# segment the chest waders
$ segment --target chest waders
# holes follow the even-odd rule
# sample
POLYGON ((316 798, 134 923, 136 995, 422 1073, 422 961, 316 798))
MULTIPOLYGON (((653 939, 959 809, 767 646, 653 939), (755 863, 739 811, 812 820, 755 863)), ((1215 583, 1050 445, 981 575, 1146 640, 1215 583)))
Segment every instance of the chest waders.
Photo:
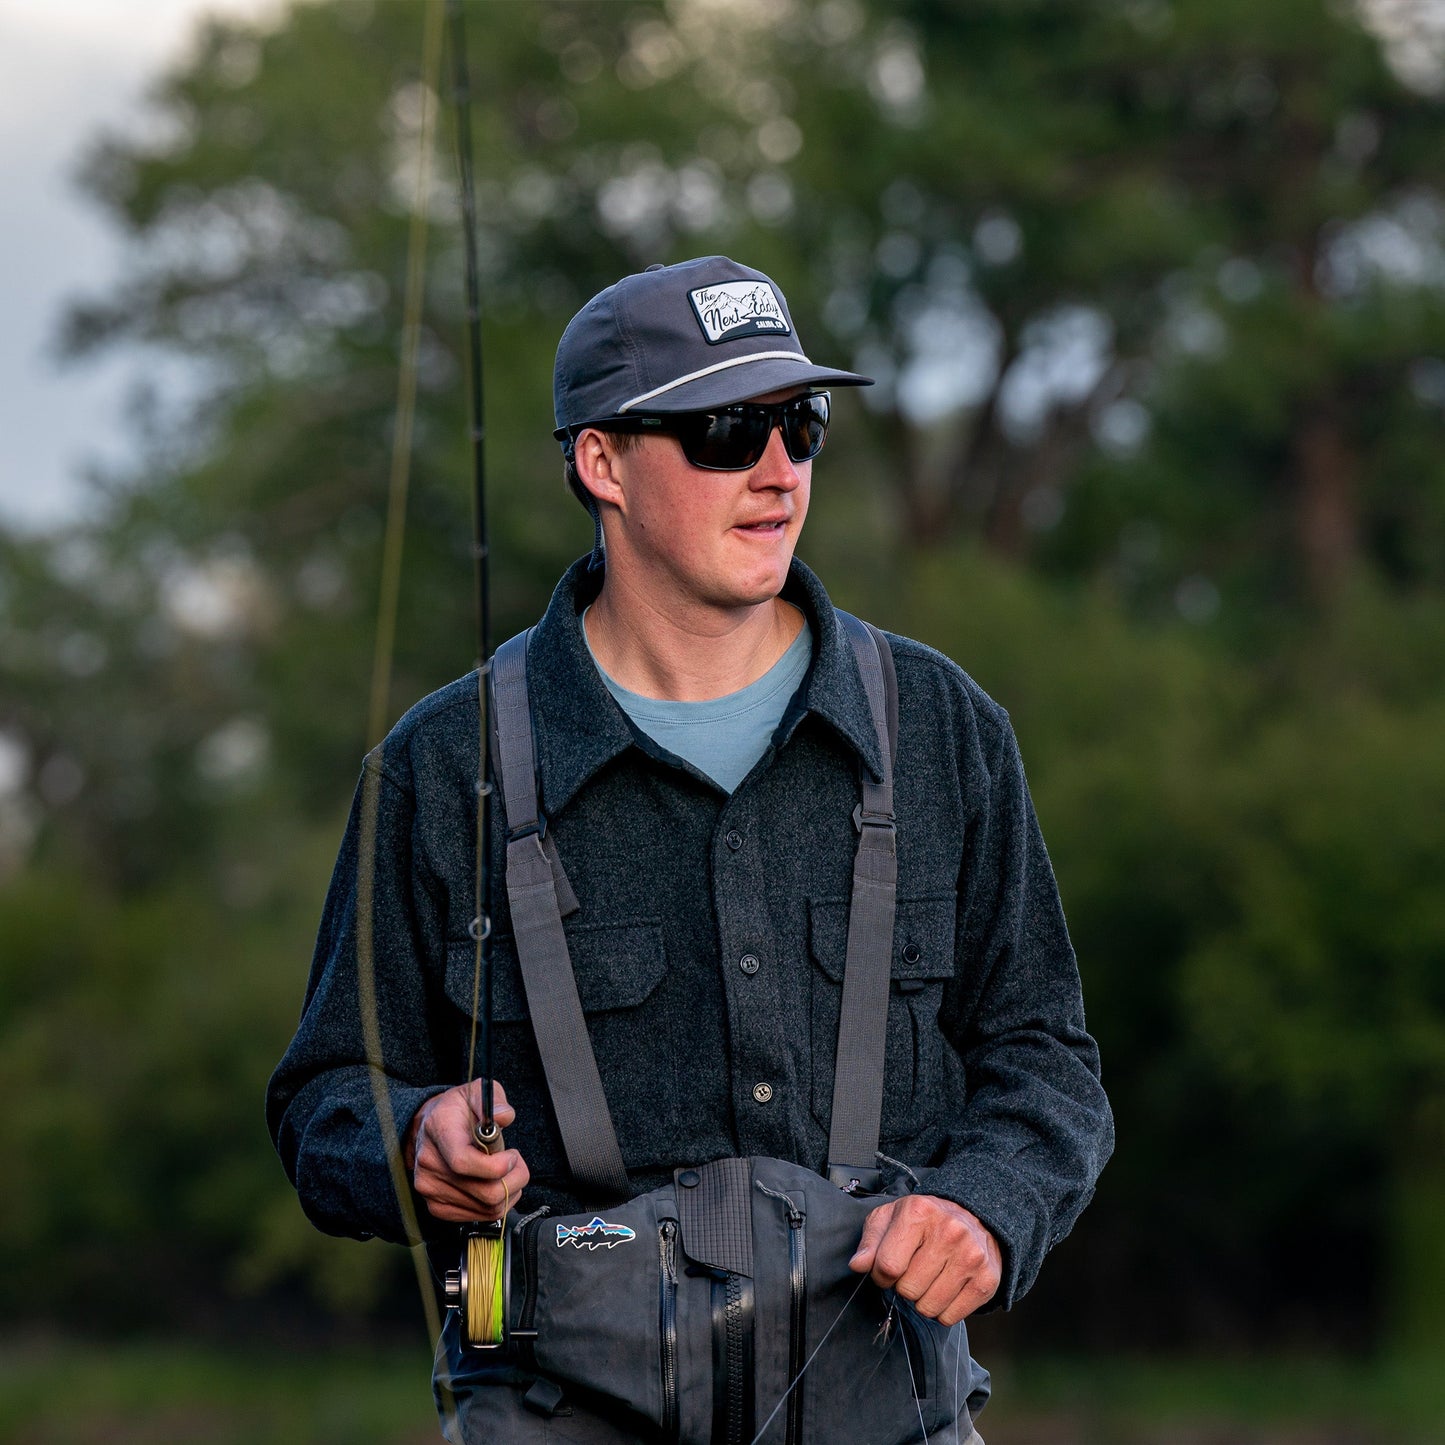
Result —
POLYGON ((461 1268, 446 1275, 446 1293, 466 1349, 498 1351, 531 1381, 524 1401, 536 1414, 551 1415, 572 1401, 667 1445, 860 1441, 897 1445, 946 1429, 969 1439, 968 1414, 987 1401, 987 1375, 968 1358, 965 1327, 942 1327, 847 1268, 869 1211, 888 1200, 878 1156, 897 873, 892 787, 897 728, 897 693, 891 651, 876 629, 838 612, 861 673, 884 764, 881 779, 862 770, 854 868, 826 1175, 772 1158, 727 1158, 675 1170, 672 1183, 632 1198, 585 1021, 561 919, 577 905, 540 811, 527 680, 527 632, 499 647, 491 665, 496 770, 507 810, 506 885, 527 1007, 570 1173, 595 1210, 564 1217, 532 1216, 503 1233, 500 1268, 478 1268, 497 1235, 475 1231, 466 1240, 461 1268))

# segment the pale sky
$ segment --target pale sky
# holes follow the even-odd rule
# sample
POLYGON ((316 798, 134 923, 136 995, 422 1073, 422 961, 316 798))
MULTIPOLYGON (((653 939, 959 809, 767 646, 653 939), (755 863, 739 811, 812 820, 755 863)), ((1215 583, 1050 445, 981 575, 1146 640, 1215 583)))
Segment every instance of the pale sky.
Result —
POLYGON ((138 125, 144 86, 183 48, 200 13, 269 13, 275 0, 0 0, 0 346, 0 523, 42 526, 73 515, 84 494, 76 479, 86 458, 119 458, 127 454, 121 404, 131 363, 121 359, 60 369, 49 353, 64 302, 77 294, 94 294, 116 270, 119 247, 101 217, 78 196, 71 177, 88 140, 101 128, 138 125))

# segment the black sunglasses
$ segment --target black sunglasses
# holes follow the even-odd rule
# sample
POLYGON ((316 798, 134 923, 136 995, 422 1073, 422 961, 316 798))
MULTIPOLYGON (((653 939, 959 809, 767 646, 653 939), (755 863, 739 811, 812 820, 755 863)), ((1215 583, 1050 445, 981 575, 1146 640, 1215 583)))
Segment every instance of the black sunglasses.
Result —
MULTIPOLYGON (((751 469, 761 460, 774 427, 780 427, 786 453, 793 462, 811 460, 822 450, 830 418, 830 396, 821 391, 770 404, 745 402, 711 411, 626 416, 607 419, 594 424, 598 430, 665 434, 677 437, 687 462, 701 469, 717 471, 739 471, 751 469)), ((573 437, 585 428, 573 428, 573 437)))

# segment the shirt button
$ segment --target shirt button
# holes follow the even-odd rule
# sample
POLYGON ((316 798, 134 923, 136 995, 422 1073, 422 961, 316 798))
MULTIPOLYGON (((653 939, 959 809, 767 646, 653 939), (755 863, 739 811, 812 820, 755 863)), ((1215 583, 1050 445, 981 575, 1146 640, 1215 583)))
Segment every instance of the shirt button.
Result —
POLYGON ((773 1095, 773 1087, 768 1082, 759 1082, 752 1088, 752 1095, 755 1101, 760 1104, 765 1104, 770 1101, 773 1095))
POLYGON ((744 842, 744 837, 737 829, 731 829, 725 835, 725 841, 728 847, 735 851, 741 848, 744 842))
POLYGON ((758 958, 751 954, 746 954, 739 961, 739 966, 744 973, 750 976, 756 974, 761 966, 758 958))

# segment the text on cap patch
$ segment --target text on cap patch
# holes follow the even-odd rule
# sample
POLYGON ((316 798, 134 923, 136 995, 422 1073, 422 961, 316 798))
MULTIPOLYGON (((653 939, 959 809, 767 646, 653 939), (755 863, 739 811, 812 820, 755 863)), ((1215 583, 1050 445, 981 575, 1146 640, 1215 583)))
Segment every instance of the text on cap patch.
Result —
POLYGON ((792 333, 774 288, 765 281, 743 280, 723 282, 689 291, 689 298, 708 344, 715 344, 753 335, 787 335, 792 333))

